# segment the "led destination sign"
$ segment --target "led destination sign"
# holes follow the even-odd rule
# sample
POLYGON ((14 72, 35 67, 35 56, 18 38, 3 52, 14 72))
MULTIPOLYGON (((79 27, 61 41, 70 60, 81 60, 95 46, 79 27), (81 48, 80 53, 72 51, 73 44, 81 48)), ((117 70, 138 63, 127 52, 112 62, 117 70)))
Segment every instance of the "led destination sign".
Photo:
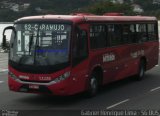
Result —
POLYGON ((41 25, 37 24, 25 24, 24 26, 24 30, 27 31, 38 31, 38 29, 41 31, 52 31, 50 30, 55 31, 64 31, 65 30, 65 26, 67 25, 61 24, 39 24, 41 25))

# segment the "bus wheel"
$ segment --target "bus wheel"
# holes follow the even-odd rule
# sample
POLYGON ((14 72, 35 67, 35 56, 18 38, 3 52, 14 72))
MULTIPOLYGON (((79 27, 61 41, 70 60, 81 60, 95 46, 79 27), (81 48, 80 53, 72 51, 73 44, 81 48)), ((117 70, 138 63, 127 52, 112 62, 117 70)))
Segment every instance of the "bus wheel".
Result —
POLYGON ((86 96, 91 97, 95 96, 98 90, 98 81, 95 74, 93 74, 90 79, 89 82, 89 88, 87 92, 88 95, 86 96))
POLYGON ((145 76, 146 64, 144 60, 141 60, 139 66, 139 70, 137 76, 137 80, 142 80, 144 77, 145 76))

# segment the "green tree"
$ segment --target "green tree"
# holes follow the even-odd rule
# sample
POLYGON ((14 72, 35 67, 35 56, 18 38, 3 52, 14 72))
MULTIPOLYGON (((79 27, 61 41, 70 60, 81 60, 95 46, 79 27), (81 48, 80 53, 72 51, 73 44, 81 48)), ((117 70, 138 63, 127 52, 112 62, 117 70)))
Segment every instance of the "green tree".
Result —
POLYGON ((115 12, 124 13, 126 15, 134 15, 133 9, 132 6, 131 6, 127 4, 114 4, 110 2, 106 2, 102 1, 104 2, 100 2, 93 4, 95 5, 91 5, 84 9, 82 10, 84 11, 99 15, 103 15, 105 13, 111 12, 115 12))

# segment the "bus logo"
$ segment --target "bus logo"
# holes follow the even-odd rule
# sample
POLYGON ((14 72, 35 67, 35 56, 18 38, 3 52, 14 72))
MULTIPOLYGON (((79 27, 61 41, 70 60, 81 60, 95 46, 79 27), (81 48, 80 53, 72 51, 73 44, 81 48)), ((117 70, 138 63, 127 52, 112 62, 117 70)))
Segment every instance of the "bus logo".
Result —
POLYGON ((109 53, 103 55, 103 62, 108 62, 116 60, 115 59, 115 54, 111 53, 107 54, 109 53))
POLYGON ((140 56, 143 56, 144 54, 144 50, 139 50, 134 52, 133 52, 130 54, 132 58, 136 58, 140 56))

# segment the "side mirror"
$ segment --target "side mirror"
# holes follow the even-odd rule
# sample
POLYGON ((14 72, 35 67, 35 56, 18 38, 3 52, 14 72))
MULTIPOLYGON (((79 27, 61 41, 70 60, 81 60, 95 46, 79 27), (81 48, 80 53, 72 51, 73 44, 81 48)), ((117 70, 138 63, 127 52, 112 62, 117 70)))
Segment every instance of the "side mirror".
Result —
POLYGON ((11 26, 6 27, 3 31, 2 45, 2 47, 4 50, 8 48, 8 46, 5 33, 6 30, 12 30, 15 34, 16 36, 16 31, 15 27, 11 26))
POLYGON ((6 49, 7 45, 6 40, 6 35, 3 35, 2 44, 2 48, 5 49, 6 49))
POLYGON ((16 34, 16 30, 15 27, 11 26, 7 26, 9 27, 4 28, 3 33, 4 36, 6 30, 13 30, 16 34))

